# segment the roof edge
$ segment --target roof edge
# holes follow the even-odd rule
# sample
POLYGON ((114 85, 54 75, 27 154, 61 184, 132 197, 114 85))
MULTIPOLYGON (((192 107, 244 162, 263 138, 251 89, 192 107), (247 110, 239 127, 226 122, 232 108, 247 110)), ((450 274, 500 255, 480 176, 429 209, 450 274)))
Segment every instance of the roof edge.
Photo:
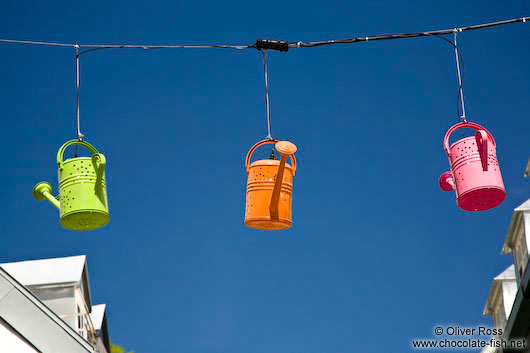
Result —
MULTIPOLYGON (((87 352, 93 353, 92 346, 72 328, 35 296, 24 286, 11 276, 7 271, 0 267, 0 277, 6 280, 13 288, 10 292, 14 290, 18 291, 19 293, 29 301, 42 313, 50 319, 83 348, 87 352)), ((4 320, 9 323, 8 318, 4 317, 4 320)), ((9 295, 7 293, 0 301, 9 295)))

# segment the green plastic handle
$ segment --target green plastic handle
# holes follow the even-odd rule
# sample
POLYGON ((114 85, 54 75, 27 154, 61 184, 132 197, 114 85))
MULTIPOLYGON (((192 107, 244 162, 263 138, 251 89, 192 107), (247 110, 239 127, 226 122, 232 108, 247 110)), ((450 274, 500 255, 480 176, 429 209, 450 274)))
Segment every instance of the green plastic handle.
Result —
POLYGON ((95 188, 96 192, 101 188, 103 177, 104 171, 106 164, 106 159, 104 155, 100 153, 96 153, 92 158, 92 161, 95 166, 96 170, 96 179, 95 188))
POLYGON ((87 142, 83 141, 75 140, 76 139, 68 141, 66 143, 62 145, 57 154, 57 162, 60 167, 63 162, 63 155, 66 148, 72 145, 79 145, 86 148, 88 150, 94 155, 100 154, 99 153, 96 148, 87 142))

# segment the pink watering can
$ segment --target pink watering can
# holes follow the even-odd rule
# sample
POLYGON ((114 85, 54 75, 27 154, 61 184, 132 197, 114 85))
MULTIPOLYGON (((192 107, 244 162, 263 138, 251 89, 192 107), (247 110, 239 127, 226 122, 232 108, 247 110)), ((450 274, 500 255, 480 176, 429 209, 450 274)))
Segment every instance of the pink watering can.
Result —
POLYGON ((443 173, 439 179, 439 185, 445 191, 456 190, 457 204, 461 209, 468 211, 481 211, 490 209, 499 205, 504 201, 506 194, 496 154, 496 145, 493 137, 484 127, 474 123, 463 122, 452 126, 447 132, 444 138, 444 148, 449 159, 451 171, 443 173), (456 129, 471 128, 477 130, 475 136, 461 139, 449 146, 449 137, 456 129))

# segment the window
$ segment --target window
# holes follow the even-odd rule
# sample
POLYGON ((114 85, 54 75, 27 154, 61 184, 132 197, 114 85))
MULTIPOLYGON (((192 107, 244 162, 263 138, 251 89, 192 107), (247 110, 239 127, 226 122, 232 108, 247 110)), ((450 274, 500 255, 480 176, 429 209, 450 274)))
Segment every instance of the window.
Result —
POLYGON ((78 326, 78 333, 83 337, 85 337, 84 326, 84 317, 81 311, 79 306, 77 306, 77 310, 78 326))

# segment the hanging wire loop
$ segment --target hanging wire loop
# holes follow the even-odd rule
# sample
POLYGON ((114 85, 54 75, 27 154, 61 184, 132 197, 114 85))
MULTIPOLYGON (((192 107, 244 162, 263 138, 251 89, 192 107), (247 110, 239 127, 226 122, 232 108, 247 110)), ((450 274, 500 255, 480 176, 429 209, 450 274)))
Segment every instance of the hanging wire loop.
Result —
POLYGON ((464 99, 463 92, 462 77, 460 69, 460 64, 459 64, 461 56, 457 44, 457 34, 458 30, 454 28, 454 45, 456 62, 457 72, 458 77, 459 89, 458 94, 460 99, 461 111, 462 113, 460 117, 459 115, 459 120, 462 120, 463 122, 467 122, 467 120, 465 110, 464 99))
MULTIPOLYGON (((425 31, 424 35, 438 38, 446 42, 454 48, 457 59, 456 61, 457 67, 457 73, 459 86, 458 87, 458 91, 456 104, 457 120, 459 123, 462 119, 464 123, 467 122, 465 115, 465 109, 462 109, 464 113, 460 114, 460 105, 461 103, 463 108, 463 98, 461 102, 461 97, 463 97, 462 92, 464 77, 465 66, 463 57, 456 44, 456 40, 454 41, 450 40, 446 38, 443 35, 433 34, 425 31), (462 68, 460 71, 460 64, 461 63, 462 68)), ((453 33, 461 32, 461 29, 453 29, 453 33)))
POLYGON ((265 84, 266 108, 267 118, 268 130, 267 139, 272 140, 273 140, 272 136, 271 127, 270 104, 269 100, 268 83, 268 79, 267 62, 266 53, 267 49, 262 49, 263 57, 264 68, 265 84))
POLYGON ((76 115, 77 129, 76 131, 78 140, 82 142, 84 136, 81 132, 80 125, 80 111, 79 107, 80 93, 80 75, 79 56, 80 58, 79 50, 80 46, 76 44, 75 46, 76 54, 76 115))

